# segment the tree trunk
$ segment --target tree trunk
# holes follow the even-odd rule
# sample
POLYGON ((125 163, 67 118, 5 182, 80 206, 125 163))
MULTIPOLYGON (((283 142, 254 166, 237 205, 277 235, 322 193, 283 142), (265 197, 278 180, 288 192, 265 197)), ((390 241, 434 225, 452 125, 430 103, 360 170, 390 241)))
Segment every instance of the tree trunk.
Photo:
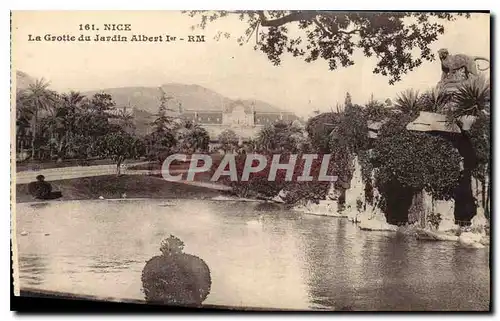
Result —
POLYGON ((486 185, 486 198, 485 202, 484 211, 485 215, 488 220, 490 219, 490 195, 491 191, 490 189, 491 183, 491 179, 489 175, 489 169, 488 171, 488 181, 486 185))
POLYGON ((121 162, 120 160, 117 164, 117 168, 116 171, 117 169, 117 174, 115 175, 120 176, 121 174, 121 162))
POLYGON ((19 153, 20 151, 21 160, 24 160, 24 137, 22 137, 19 141, 19 153))
POLYGON ((35 160, 36 156, 35 148, 35 144, 37 127, 37 116, 38 112, 36 108, 35 110, 33 120, 31 144, 31 156, 32 160, 35 160))
POLYGON ((486 179, 485 177, 482 181, 481 179, 481 201, 483 209, 486 209, 486 179))

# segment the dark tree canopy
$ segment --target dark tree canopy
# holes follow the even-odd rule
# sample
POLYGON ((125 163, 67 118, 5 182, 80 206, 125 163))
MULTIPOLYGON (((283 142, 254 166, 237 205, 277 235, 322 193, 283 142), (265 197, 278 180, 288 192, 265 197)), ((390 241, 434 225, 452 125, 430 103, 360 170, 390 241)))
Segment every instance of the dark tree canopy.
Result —
MULTIPOLYGON (((330 70, 336 70, 339 66, 346 67, 354 64, 352 57, 355 50, 359 50, 367 57, 376 56, 377 62, 373 72, 389 77, 390 84, 400 80, 403 75, 421 65, 424 60, 431 61, 435 58, 428 45, 437 40, 439 35, 444 33, 444 27, 441 22, 455 20, 457 16, 464 16, 468 18, 470 14, 438 12, 361 12, 319 11, 189 11, 190 16, 200 16, 201 20, 195 27, 204 29, 209 22, 235 14, 248 26, 244 34, 237 39, 240 44, 247 42, 254 36, 256 40, 255 49, 264 52, 275 65, 280 65, 282 56, 285 52, 297 57, 301 57, 307 62, 315 61, 320 57, 328 62, 330 70), (296 34, 295 29, 301 30, 296 34)), ((225 31, 224 36, 230 37, 230 33, 225 31)))

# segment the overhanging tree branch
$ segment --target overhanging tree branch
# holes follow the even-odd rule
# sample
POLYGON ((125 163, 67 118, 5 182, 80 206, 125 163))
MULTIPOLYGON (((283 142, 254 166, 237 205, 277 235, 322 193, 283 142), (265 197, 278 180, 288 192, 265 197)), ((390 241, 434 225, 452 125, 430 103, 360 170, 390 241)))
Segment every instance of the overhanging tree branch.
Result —
POLYGON ((332 37, 336 34, 342 34, 349 35, 357 33, 361 31, 361 29, 355 29, 348 31, 338 30, 338 29, 333 32, 327 29, 317 18, 318 17, 314 17, 314 19, 312 20, 323 32, 325 34, 329 37, 331 38, 332 37))
POLYGON ((310 20, 318 15, 318 13, 314 11, 296 11, 282 17, 270 20, 265 16, 264 11, 257 11, 260 20, 263 27, 278 27, 291 22, 305 20, 310 20))

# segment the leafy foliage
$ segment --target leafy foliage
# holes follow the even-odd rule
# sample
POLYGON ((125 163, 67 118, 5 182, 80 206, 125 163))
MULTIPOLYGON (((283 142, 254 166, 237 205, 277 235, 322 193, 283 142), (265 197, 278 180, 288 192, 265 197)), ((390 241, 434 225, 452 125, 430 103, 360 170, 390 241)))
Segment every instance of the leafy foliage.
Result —
POLYGON ((463 83, 457 88, 457 92, 453 96, 453 102, 456 104, 456 108, 452 112, 453 117, 456 118, 469 115, 474 116, 478 116, 484 112, 489 113, 490 99, 490 81, 482 77, 478 77, 463 83))
POLYGON ((304 134, 302 128, 286 122, 277 122, 273 124, 265 126, 258 134, 255 140, 256 149, 261 151, 274 153, 285 152, 296 153, 303 150, 303 145, 305 142, 304 134))
POLYGON ((225 151, 232 151, 237 147, 239 139, 235 132, 229 129, 225 130, 219 134, 218 139, 219 143, 221 144, 221 148, 225 151))
POLYGON ((369 121, 373 121, 378 122, 383 120, 390 116, 392 113, 390 109, 388 108, 382 103, 378 101, 374 100, 370 100, 366 105, 364 109, 365 116, 368 122, 369 121))
POLYGON ((358 105, 350 105, 346 106, 344 111, 341 115, 341 119, 338 125, 333 131, 335 138, 332 135, 330 143, 330 148, 334 144, 346 144, 352 152, 356 154, 361 150, 365 150, 368 146, 368 133, 367 118, 363 109, 358 105), (341 139, 342 143, 339 143, 341 139))
POLYGON ((174 134, 170 131, 155 131, 149 134, 144 137, 144 143, 146 147, 146 155, 148 159, 152 160, 156 160, 161 162, 172 153, 175 146, 177 142, 174 134))
POLYGON ((328 153, 330 149, 330 135, 335 127, 340 123, 340 115, 335 113, 323 113, 311 118, 308 122, 306 126, 306 130, 312 146, 314 149, 321 153, 328 153))
MULTIPOLYGON (((218 182, 231 186, 236 194, 242 197, 250 197, 271 198, 278 195, 279 192, 283 190, 285 194, 284 200, 287 204, 292 205, 309 201, 317 202, 325 198, 329 187, 331 183, 318 180, 323 158, 323 155, 318 155, 317 159, 313 160, 309 175, 313 177, 312 181, 299 181, 298 177, 304 173, 305 160, 301 157, 304 154, 298 153, 291 179, 287 179, 286 170, 278 170, 276 174, 275 180, 269 180, 269 174, 273 157, 273 153, 262 154, 266 157, 266 167, 261 171, 254 173, 250 173, 248 181, 242 181, 241 178, 246 166, 246 155, 235 155, 236 170, 238 181, 231 181, 228 176, 222 176, 218 182)), ((291 153, 282 153, 280 157, 280 163, 289 163, 291 153)), ((327 175, 332 175, 336 174, 333 166, 330 165, 327 170, 327 175)), ((212 175, 220 165, 217 162, 212 165, 212 175)), ((257 160, 250 164, 254 167, 257 166, 257 160)))
POLYGON ((139 153, 140 147, 141 142, 135 137, 123 130, 117 130, 109 133, 104 136, 102 148, 102 156, 110 159, 114 161, 117 165, 117 174, 120 174, 120 166, 125 159, 138 157, 139 153))
POLYGON ((412 89, 408 89, 398 95, 395 102, 395 106, 399 109, 404 113, 409 114, 416 114, 423 109, 422 105, 422 101, 421 101, 419 92, 412 89))
POLYGON ((294 205, 305 204, 307 201, 318 204, 322 200, 326 199, 330 186, 330 182, 320 182, 316 181, 314 182, 296 182, 293 184, 288 184, 284 189, 285 193, 284 201, 289 205, 294 205))
POLYGON ((29 119, 31 122, 31 156, 33 160, 36 157, 37 147, 36 143, 39 135, 38 127, 40 126, 39 121, 39 117, 42 112, 48 110, 56 103, 58 96, 54 91, 48 89, 50 83, 46 81, 42 78, 35 81, 35 83, 29 85, 27 89, 20 93, 19 98, 16 102, 20 104, 20 112, 23 114, 21 118, 25 120, 29 119))
POLYGON ((432 112, 443 112, 448 104, 452 99, 452 95, 447 92, 439 87, 434 87, 423 94, 420 98, 421 102, 420 103, 423 111, 432 112))
POLYGON ((439 213, 430 213, 427 218, 428 219, 428 223, 435 229, 437 230, 442 220, 441 214, 439 213))
POLYGON ((476 120, 469 131, 471 139, 475 152, 477 158, 478 166, 473 170, 473 175, 481 181, 485 181, 485 179, 489 174, 489 170, 491 155, 491 118, 485 115, 480 115, 476 120))
POLYGON ((408 188, 416 192, 425 189, 436 199, 451 199, 454 189, 458 183, 460 172, 460 155, 450 142, 443 138, 423 133, 410 132, 405 130, 407 116, 399 116, 392 119, 382 127, 382 132, 375 144, 373 159, 373 164, 376 169, 376 184, 384 190, 383 186, 392 184, 395 180, 404 188, 408 188))
MULTIPOLYGON (((274 65, 281 65, 281 58, 286 53, 303 58, 307 63, 320 59, 327 61, 330 70, 354 65, 352 58, 354 51, 360 51, 367 57, 375 57, 377 61, 373 72, 389 77, 390 84, 400 80, 404 74, 419 66, 425 61, 431 61, 435 58, 429 46, 445 31, 441 21, 454 21, 458 15, 468 17, 470 14, 437 12, 364 12, 306 11, 240 11, 233 13, 225 11, 192 11, 187 12, 191 17, 200 16, 200 21, 195 27, 204 29, 208 23, 227 17, 231 14, 237 15, 241 21, 247 25, 246 33, 237 39, 240 44, 244 44, 255 34, 256 44, 254 48, 263 52, 274 65)), ((225 31, 224 35, 229 38, 231 34, 225 31)))
POLYGON ((173 235, 170 235, 169 238, 165 239, 161 242, 160 250, 164 256, 168 256, 182 253, 185 245, 184 242, 177 237, 173 235))
POLYGON ((184 121, 176 130, 176 134, 177 148, 179 152, 188 153, 200 152, 204 152, 208 151, 210 139, 208 132, 203 128, 197 124, 190 121, 184 121))
POLYGON ((158 113, 155 116, 157 117, 152 124, 154 128, 154 131, 159 132, 163 132, 172 129, 173 123, 173 117, 168 114, 169 110, 171 113, 172 109, 168 108, 168 103, 172 98, 165 93, 161 87, 159 89, 160 93, 159 100, 160 104, 158 109, 158 113))

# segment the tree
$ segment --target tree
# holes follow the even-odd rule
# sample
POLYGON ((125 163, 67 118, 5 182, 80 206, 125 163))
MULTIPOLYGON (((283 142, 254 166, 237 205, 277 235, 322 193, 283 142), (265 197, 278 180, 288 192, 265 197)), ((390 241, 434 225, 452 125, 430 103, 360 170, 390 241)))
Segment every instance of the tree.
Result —
POLYGON ((127 112, 125 108, 121 109, 119 109, 117 116, 119 123, 120 127, 121 127, 125 130, 135 131, 135 130, 134 118, 132 114, 133 113, 127 112))
POLYGON ((102 148, 102 157, 109 158, 116 163, 117 171, 117 176, 121 175, 121 166, 124 160, 130 158, 134 158, 138 156, 138 146, 140 143, 139 139, 129 134, 123 130, 119 130, 108 133, 104 136, 102 148))
POLYGON ((447 92, 439 87, 435 87, 425 92, 420 98, 421 100, 421 109, 428 112, 432 112, 436 113, 441 112, 445 109, 452 98, 452 95, 447 92))
POLYGON ((364 110, 365 116, 367 120, 368 121, 372 121, 377 122, 382 121, 386 119, 392 115, 394 113, 387 106, 380 102, 375 100, 370 100, 370 101, 366 103, 364 110))
POLYGON ((226 152, 229 151, 233 151, 237 146, 239 141, 238 137, 234 131, 229 129, 225 130, 219 134, 218 139, 222 149, 226 152))
POLYGON ((49 136, 48 138, 51 157, 54 150, 57 157, 57 161, 60 162, 67 154, 72 147, 74 138, 77 134, 77 121, 79 116, 82 112, 82 105, 86 98, 78 92, 71 91, 70 93, 58 95, 58 99, 51 109, 49 115, 43 119, 49 136))
POLYGON ((194 153, 199 151, 204 152, 208 151, 210 140, 208 132, 201 126, 190 121, 186 121, 176 130, 176 140, 178 145, 178 149, 183 152, 194 153))
POLYGON ((477 167, 472 171, 472 175, 481 182, 481 203, 485 211, 486 217, 489 217, 490 211, 489 206, 489 202, 491 186, 490 176, 491 170, 490 160, 491 158, 491 120, 489 116, 485 115, 479 115, 470 130, 471 141, 475 151, 477 159, 477 167))
POLYGON ((481 114, 489 114, 491 89, 489 80, 483 77, 479 77, 472 80, 467 81, 463 83, 457 88, 457 92, 453 96, 453 102, 457 107, 450 112, 455 119, 465 116, 478 116, 481 114))
POLYGON ((67 118, 71 121, 70 129, 72 133, 70 134, 71 142, 68 146, 69 152, 77 154, 81 158, 86 159, 93 156, 100 156, 101 153, 99 145, 104 137, 106 135, 116 128, 109 121, 112 116, 111 112, 115 105, 111 95, 104 93, 97 93, 89 98, 80 98, 75 94, 67 99, 66 105, 71 106, 70 109, 74 109, 74 114, 70 113, 67 118))
POLYGON ((158 132, 162 132, 171 129, 173 122, 173 117, 172 117, 166 113, 173 110, 168 107, 168 102, 174 97, 168 96, 160 86, 160 95, 159 99, 160 103, 158 110, 158 112, 155 116, 157 117, 152 124, 154 126, 154 130, 158 132))
POLYGON ((48 89, 50 83, 45 81, 43 78, 35 80, 35 83, 29 85, 22 95, 20 102, 23 106, 23 108, 29 109, 32 115, 31 122, 31 158, 35 160, 37 148, 36 143, 39 116, 41 112, 50 108, 56 103, 57 98, 55 92, 48 89))
POLYGON ((358 105, 351 105, 345 108, 344 112, 340 114, 340 120, 337 126, 333 130, 332 134, 330 136, 330 150, 333 150, 335 146, 342 144, 346 146, 352 153, 357 154, 360 150, 364 150, 368 148, 368 133, 367 118, 362 107, 358 105))
POLYGON ((24 149, 31 133, 30 128, 33 115, 33 111, 22 103, 26 100, 24 91, 18 91, 16 95, 16 151, 21 153, 21 156, 24 157, 24 149))
POLYGON ((309 119, 306 125, 306 131, 311 142, 313 148, 317 151, 321 153, 328 153, 330 148, 329 149, 330 139, 330 134, 334 128, 340 121, 340 115, 335 113, 323 113, 309 119))
POLYGON ((190 306, 200 306, 210 292, 212 282, 208 265, 201 258, 189 254, 183 253, 184 243, 177 237, 170 235, 170 237, 162 242, 160 249, 162 254, 149 259, 143 269, 141 278, 144 295, 147 302, 155 304, 183 305, 190 306))
POLYGON ((345 101, 344 103, 345 107, 350 106, 352 106, 352 101, 351 96, 349 92, 346 93, 345 101))
POLYGON ((145 137, 144 141, 146 146, 146 154, 149 159, 155 159, 161 162, 172 153, 172 148, 177 144, 177 138, 175 137, 174 130, 176 125, 173 118, 166 113, 172 110, 168 108, 168 103, 172 98, 165 93, 161 87, 158 89, 160 90, 158 113, 156 114, 156 118, 151 124, 153 131, 145 137))
POLYGON ((70 93, 61 95, 62 103, 62 108, 57 112, 58 116, 63 118, 64 130, 60 134, 60 141, 59 154, 60 156, 66 154, 68 149, 72 148, 75 143, 74 141, 74 137, 79 134, 77 130, 79 115, 83 112, 82 108, 86 101, 86 97, 80 94, 79 92, 71 91, 70 93))
MULTIPOLYGON (((191 11, 187 12, 191 17, 200 16, 201 20, 195 27, 203 29, 211 22, 236 14, 247 27, 245 34, 236 40, 243 45, 255 34, 256 44, 254 49, 262 51, 274 65, 279 65, 285 52, 309 62, 315 61, 320 58, 328 62, 329 70, 355 65, 352 56, 355 50, 361 51, 366 57, 376 57, 376 65, 372 71, 376 74, 381 74, 389 77, 389 83, 393 84, 409 71, 419 66, 425 61, 432 61, 436 58, 429 47, 444 31, 443 21, 453 21, 460 15, 468 18, 471 14, 438 12, 357 12, 323 11, 241 11, 232 13, 227 11, 191 11)), ((225 37, 231 37, 230 33, 226 32, 225 37)))
POLYGON ((423 109, 422 105, 422 101, 420 95, 418 91, 411 89, 407 89, 409 90, 404 91, 397 95, 395 103, 395 107, 402 111, 402 112, 407 114, 416 115, 423 109))
POLYGON ((111 95, 107 93, 101 92, 102 93, 97 93, 93 95, 90 102, 89 109, 94 113, 98 114, 102 114, 109 113, 116 105, 111 95))
POLYGON ((151 160, 155 160, 161 162, 172 153, 172 149, 176 144, 176 139, 171 131, 165 131, 161 132, 159 131, 155 131, 145 136, 144 142, 146 149, 146 154, 147 158, 151 160))
POLYGON ((304 133, 302 128, 286 122, 279 121, 273 124, 265 126, 258 134, 255 140, 257 148, 262 151, 270 153, 285 152, 296 153, 302 150, 305 142, 304 133))

